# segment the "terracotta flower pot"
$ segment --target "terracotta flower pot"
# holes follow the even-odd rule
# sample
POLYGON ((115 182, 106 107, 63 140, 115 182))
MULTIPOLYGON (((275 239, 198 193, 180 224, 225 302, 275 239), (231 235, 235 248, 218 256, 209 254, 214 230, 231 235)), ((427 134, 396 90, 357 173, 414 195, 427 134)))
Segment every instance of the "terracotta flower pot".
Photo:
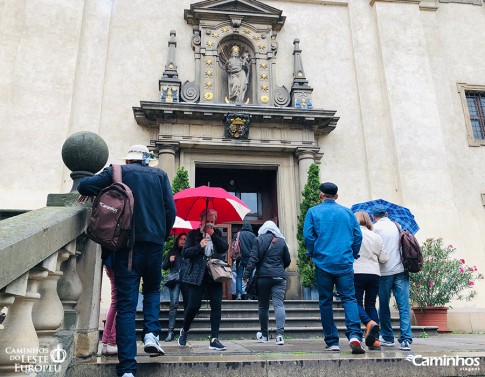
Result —
POLYGON ((422 307, 424 308, 416 307, 412 308, 416 317, 416 321, 419 326, 438 326, 438 331, 443 332, 449 331, 447 325, 447 315, 448 307, 441 306, 439 307, 422 307))

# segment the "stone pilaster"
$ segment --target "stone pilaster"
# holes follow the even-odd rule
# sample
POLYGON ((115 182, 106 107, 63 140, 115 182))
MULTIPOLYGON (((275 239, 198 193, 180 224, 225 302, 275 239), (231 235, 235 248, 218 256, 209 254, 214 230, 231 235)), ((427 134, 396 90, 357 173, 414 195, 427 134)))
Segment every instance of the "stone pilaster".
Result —
POLYGON ((175 161, 175 156, 179 149, 179 143, 161 144, 157 143, 156 150, 158 154, 159 158, 159 167, 165 171, 168 175, 171 182, 175 175, 176 170, 175 161))

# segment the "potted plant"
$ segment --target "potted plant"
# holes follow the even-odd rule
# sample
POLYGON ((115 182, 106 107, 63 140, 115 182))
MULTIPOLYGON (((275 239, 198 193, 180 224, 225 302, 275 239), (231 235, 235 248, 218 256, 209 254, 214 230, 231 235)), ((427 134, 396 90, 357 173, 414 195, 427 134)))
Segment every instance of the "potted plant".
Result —
POLYGON ((410 274, 410 298, 418 325, 438 325, 438 331, 448 331, 447 324, 447 311, 452 300, 471 300, 477 293, 473 288, 477 279, 483 279, 483 275, 479 273, 476 266, 468 266, 465 261, 454 256, 456 250, 452 245, 444 246, 441 238, 435 239, 431 238, 422 243, 423 261, 423 269, 418 273, 410 274))
POLYGON ((303 227, 306 214, 308 209, 320 203, 319 196, 319 188, 320 184, 319 173, 319 167, 314 163, 309 166, 307 182, 302 193, 303 198, 300 207, 300 213, 297 219, 298 261, 297 262, 300 278, 300 282, 304 290, 304 299, 312 299, 311 289, 315 290, 316 279, 315 274, 315 267, 311 259, 306 255, 307 251, 303 236, 303 227))

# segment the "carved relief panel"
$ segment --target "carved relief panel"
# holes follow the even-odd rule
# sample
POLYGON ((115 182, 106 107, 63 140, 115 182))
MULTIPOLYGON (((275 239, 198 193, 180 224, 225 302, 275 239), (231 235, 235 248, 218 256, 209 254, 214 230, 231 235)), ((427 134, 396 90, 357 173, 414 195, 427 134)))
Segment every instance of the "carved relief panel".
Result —
POLYGON ((256 1, 207 1, 192 5, 190 10, 185 10, 185 18, 193 27, 192 45, 196 63, 196 78, 194 82, 185 82, 182 88, 181 98, 187 102, 216 103, 227 103, 266 106, 287 106, 290 102, 290 92, 284 87, 277 87, 272 70, 278 46, 276 41, 277 33, 285 21, 280 11, 256 1))

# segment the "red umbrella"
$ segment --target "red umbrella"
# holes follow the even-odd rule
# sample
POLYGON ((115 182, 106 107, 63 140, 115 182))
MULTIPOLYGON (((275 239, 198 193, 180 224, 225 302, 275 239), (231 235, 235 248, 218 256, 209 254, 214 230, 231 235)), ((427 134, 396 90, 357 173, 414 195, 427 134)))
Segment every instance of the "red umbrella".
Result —
POLYGON ((181 191, 174 195, 174 199, 177 210, 177 216, 185 220, 200 220, 200 214, 204 209, 209 208, 216 210, 218 214, 217 219, 217 223, 222 223, 234 221, 240 221, 251 211, 246 204, 238 198, 221 188, 217 187, 200 186, 195 188, 189 188, 181 191))
POLYGON ((200 221, 188 221, 184 220, 178 216, 176 216, 174 224, 172 227, 172 233, 176 235, 180 234, 185 232, 186 233, 191 230, 198 228, 200 224, 200 221))

